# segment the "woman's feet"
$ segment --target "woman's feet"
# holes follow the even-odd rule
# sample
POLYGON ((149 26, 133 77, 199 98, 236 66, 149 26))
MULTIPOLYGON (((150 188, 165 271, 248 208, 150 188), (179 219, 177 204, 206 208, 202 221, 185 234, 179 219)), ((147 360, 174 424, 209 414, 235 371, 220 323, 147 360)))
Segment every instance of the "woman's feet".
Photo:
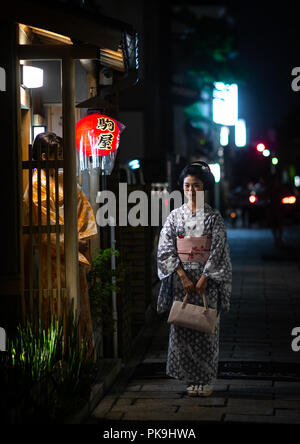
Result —
POLYGON ((201 396, 205 397, 210 396, 213 392, 213 387, 212 385, 192 384, 188 386, 186 391, 187 391, 188 396, 201 396))
POLYGON ((187 387, 186 391, 187 391, 188 396, 198 396, 198 391, 199 385, 195 385, 191 384, 191 385, 187 387))
POLYGON ((213 392, 213 386, 208 384, 206 385, 200 385, 198 391, 198 396, 202 396, 206 397, 211 395, 213 392))

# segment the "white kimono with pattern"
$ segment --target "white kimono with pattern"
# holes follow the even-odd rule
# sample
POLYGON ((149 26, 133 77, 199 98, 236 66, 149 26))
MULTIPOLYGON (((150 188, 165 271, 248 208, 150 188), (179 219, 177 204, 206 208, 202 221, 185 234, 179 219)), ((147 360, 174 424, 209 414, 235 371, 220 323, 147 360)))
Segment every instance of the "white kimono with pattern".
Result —
MULTIPOLYGON (((209 307, 218 309, 218 313, 227 312, 230 307, 230 302, 232 275, 232 269, 226 232, 222 216, 219 211, 211 208, 207 203, 193 215, 186 203, 170 212, 160 233, 157 256, 158 276, 162 282, 157 303, 157 313, 168 313, 172 305, 173 300, 183 300, 185 293, 176 269, 179 264, 195 285, 203 273, 208 277, 207 283, 206 296, 209 307), (176 246, 176 239, 178 235, 184 236, 193 235, 211 235, 211 248, 209 258, 205 263, 197 262, 181 262, 178 256, 176 246), (197 226, 199 231, 194 231, 197 226)), ((168 376, 194 384, 214 384, 217 377, 219 349, 219 328, 220 316, 218 316, 216 330, 214 334, 205 333, 171 324, 170 329, 166 372, 168 376)), ((194 291, 188 298, 188 302, 203 306, 202 297, 194 291)))

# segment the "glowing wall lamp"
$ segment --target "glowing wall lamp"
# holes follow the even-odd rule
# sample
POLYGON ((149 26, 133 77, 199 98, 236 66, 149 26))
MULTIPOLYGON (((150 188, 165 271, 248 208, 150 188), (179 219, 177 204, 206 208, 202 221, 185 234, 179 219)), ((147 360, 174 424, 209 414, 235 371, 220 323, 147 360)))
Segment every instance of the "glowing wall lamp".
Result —
POLYGON ((235 145, 238 147, 245 147, 246 145, 246 123, 244 119, 240 119, 236 122, 235 127, 235 145))
POLYGON ((220 165, 219 163, 214 163, 216 164, 209 164, 209 169, 210 167, 211 172, 214 176, 216 184, 217 183, 221 182, 220 181, 221 174, 220 165))
POLYGON ((22 86, 23 86, 27 88, 38 88, 43 86, 43 69, 32 66, 25 65, 21 65, 21 80, 22 86))
POLYGON ((213 99, 213 122, 224 125, 235 125, 238 119, 238 88, 237 84, 227 85, 221 82, 214 82, 213 99))

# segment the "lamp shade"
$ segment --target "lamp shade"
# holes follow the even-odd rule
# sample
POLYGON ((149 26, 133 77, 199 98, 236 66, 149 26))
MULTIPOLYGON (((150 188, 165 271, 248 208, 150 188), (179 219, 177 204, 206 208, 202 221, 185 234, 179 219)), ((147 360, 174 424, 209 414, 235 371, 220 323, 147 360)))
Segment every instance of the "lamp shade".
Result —
POLYGON ((99 113, 94 113, 86 116, 78 121, 76 125, 76 146, 78 151, 85 156, 105 156, 115 151, 119 144, 120 136, 121 133, 125 127, 124 125, 112 118, 99 113))
POLYGON ((37 67, 26 65, 22 65, 22 81, 23 85, 27 88, 38 88, 43 86, 43 69, 37 67))

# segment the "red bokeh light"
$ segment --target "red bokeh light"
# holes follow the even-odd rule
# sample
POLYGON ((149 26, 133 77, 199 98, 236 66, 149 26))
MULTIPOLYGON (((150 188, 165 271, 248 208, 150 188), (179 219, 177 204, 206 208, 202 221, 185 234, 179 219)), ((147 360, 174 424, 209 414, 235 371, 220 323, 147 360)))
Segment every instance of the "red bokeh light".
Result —
POLYGON ((263 143, 258 143, 256 147, 257 151, 262 152, 264 151, 266 147, 265 146, 263 143))
POLYGON ((282 198, 281 203, 284 204, 295 204, 296 202, 296 197, 294 196, 289 196, 282 198))

